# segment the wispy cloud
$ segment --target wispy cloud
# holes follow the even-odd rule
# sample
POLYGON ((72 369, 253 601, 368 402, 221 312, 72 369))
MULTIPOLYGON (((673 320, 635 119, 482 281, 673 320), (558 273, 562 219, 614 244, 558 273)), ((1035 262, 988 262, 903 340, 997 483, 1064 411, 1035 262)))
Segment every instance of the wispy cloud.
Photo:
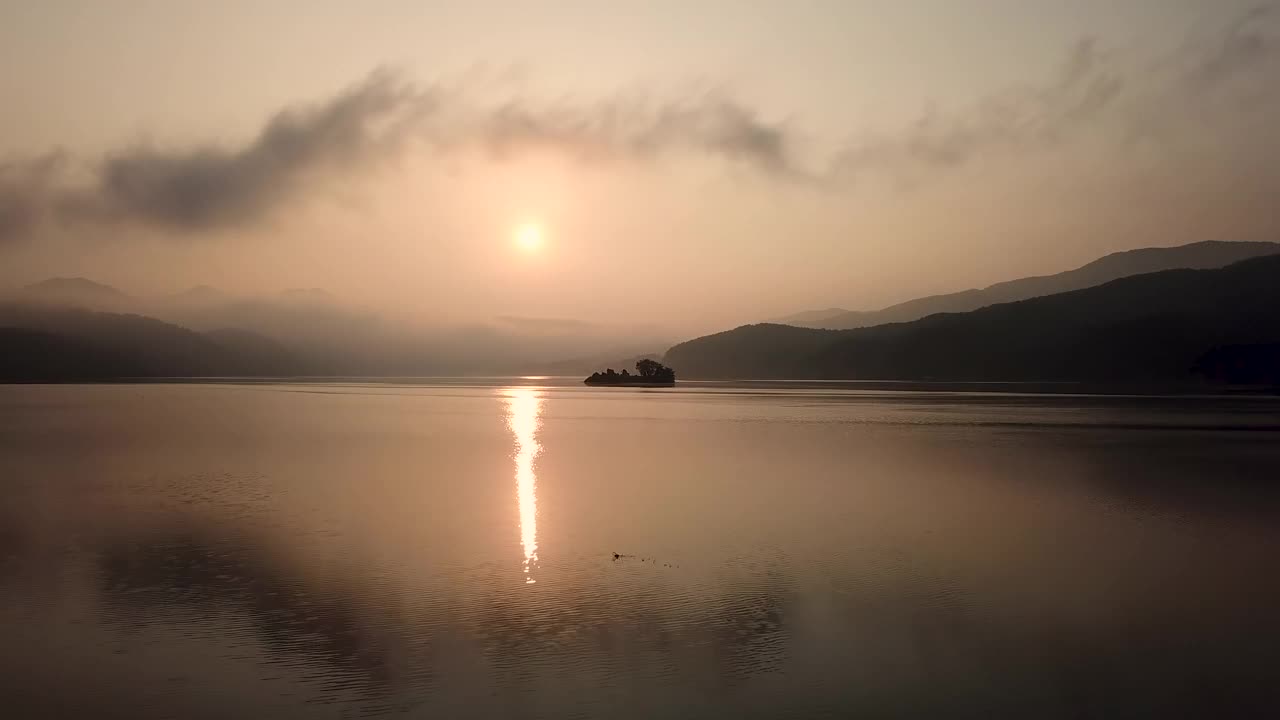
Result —
POLYGON ((211 147, 173 152, 140 145, 108 156, 98 170, 95 183, 82 193, 69 196, 66 209, 93 218, 138 220, 185 231, 253 223, 293 196, 311 173, 330 171, 351 171, 396 151, 407 134, 419 124, 432 105, 432 94, 407 86, 386 73, 376 73, 364 82, 317 107, 285 110, 272 118, 254 140, 242 149, 230 151, 211 147))
POLYGON ((312 176, 335 171, 352 171, 394 152, 418 125, 431 105, 431 94, 411 87, 380 71, 357 86, 318 106, 283 110, 270 119, 258 135, 241 149, 208 146, 173 150, 142 144, 115 151, 90 167, 76 166, 64 152, 25 162, 12 161, 0 169, 0 241, 17 239, 45 221, 79 224, 138 223, 179 231, 198 231, 255 224, 295 197, 312 176))
POLYGON ((930 111, 902 131, 854 142, 836 155, 830 174, 832 182, 847 182, 870 172, 912 173, 924 170, 962 166, 991 151, 1041 148, 1063 142, 1097 118, 1117 100, 1126 80, 1109 67, 1095 40, 1085 39, 1071 49, 1058 77, 1043 85, 1013 88, 981 99, 970 108, 948 114, 930 111))
POLYGON ((58 195, 58 185, 68 159, 64 153, 55 151, 30 160, 0 162, 0 244, 6 241, 23 237, 35 231, 49 213, 48 203, 58 195))
POLYGON ((19 238, 49 220, 66 224, 136 223, 189 234, 259 224, 295 199, 314 181, 340 173, 353 173, 403 153, 411 143, 441 152, 472 146, 498 157, 542 147, 585 160, 634 159, 675 152, 693 152, 721 157, 778 177, 798 173, 789 148, 790 137, 783 125, 766 122, 752 109, 716 93, 654 105, 639 101, 541 105, 529 100, 511 100, 495 107, 475 107, 464 91, 419 87, 390 72, 380 71, 328 101, 313 106, 285 109, 274 116, 255 138, 239 149, 209 146, 175 150, 140 144, 115 151, 86 169, 61 153, 27 162, 12 161, 0 167, 0 242, 19 238))
POLYGON ((1277 16, 1277 4, 1264 4, 1252 8, 1201 43, 1189 48, 1183 53, 1189 61, 1185 77, 1194 89, 1203 91, 1217 88, 1229 83, 1236 77, 1251 75, 1258 68, 1275 62, 1280 45, 1277 16))
POLYGON ((691 98, 667 101, 656 105, 639 101, 616 101, 591 104, 544 107, 528 101, 512 101, 482 115, 473 126, 447 126, 441 131, 456 143, 477 140, 499 154, 535 147, 547 147, 587 158, 643 157, 682 151, 705 153, 738 162, 767 174, 784 176, 801 172, 794 157, 794 138, 785 123, 765 121, 759 112, 717 92, 691 98))
MULTIPOLYGON (((824 157, 801 159, 801 133, 789 122, 772 118, 720 91, 677 98, 545 103, 521 97, 486 104, 462 87, 421 86, 382 70, 325 102, 280 111, 242 147, 165 148, 142 144, 122 148, 93 163, 76 162, 64 152, 0 165, 0 244, 32 235, 47 223, 89 228, 105 224, 154 227, 184 235, 256 225, 289 208, 319 180, 350 176, 416 148, 442 153, 475 147, 500 159, 532 149, 553 150, 589 163, 642 160, 669 155, 701 155, 748 168, 767 180, 840 189, 869 176, 913 177, 971 164, 995 153, 1041 151, 1058 147, 1089 131, 1127 123, 1168 128, 1179 120, 1171 108, 1206 104, 1206 97, 1249 79, 1274 78, 1278 63, 1277 14, 1272 6, 1259 6, 1182 50, 1172 67, 1144 68, 1121 64, 1094 39, 1085 39, 1070 48, 1059 71, 1045 82, 996 92, 956 111, 928 111, 906 127, 830 147, 824 157)), ((1254 113, 1272 110, 1280 97, 1274 83, 1254 82, 1254 113)))

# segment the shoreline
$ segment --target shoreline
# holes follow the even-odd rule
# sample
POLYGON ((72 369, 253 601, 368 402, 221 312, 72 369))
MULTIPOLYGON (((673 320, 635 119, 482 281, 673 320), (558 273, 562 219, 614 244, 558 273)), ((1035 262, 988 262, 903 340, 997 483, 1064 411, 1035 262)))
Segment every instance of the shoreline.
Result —
POLYGON ((1280 387, 1270 386, 1218 385, 1199 383, 1104 383, 1081 381, 936 381, 793 379, 681 379, 674 383, 590 383, 577 376, 513 375, 367 376, 324 375, 320 376, 193 376, 39 379, 0 381, 0 385, 49 385, 276 384, 289 385, 312 384, 351 384, 496 387, 519 385, 559 388, 583 387, 594 388, 669 388, 691 390, 816 390, 915 394, 919 393, 1017 395, 1082 395, 1150 397, 1252 397, 1267 398, 1280 396, 1280 387))

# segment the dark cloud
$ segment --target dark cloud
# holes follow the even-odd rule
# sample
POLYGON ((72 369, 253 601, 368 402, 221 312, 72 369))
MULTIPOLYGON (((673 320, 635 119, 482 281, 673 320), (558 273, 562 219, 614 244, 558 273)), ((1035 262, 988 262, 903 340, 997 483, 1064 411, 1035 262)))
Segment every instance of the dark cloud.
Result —
POLYGON ((801 173, 792 154, 794 141, 785 125, 764 120, 757 111, 722 95, 710 93, 698 97, 654 105, 638 101, 621 101, 580 106, 539 107, 526 103, 508 103, 482 119, 477 127, 462 129, 464 136, 475 132, 490 149, 501 154, 541 145, 587 158, 608 158, 620 156, 651 156, 676 151, 691 151, 723 157, 772 175, 797 175, 801 173))
POLYGON ((387 73, 376 73, 365 82, 314 108, 285 110, 273 117, 253 141, 238 151, 209 147, 174 152, 143 146, 110 155, 102 162, 93 186, 67 197, 66 211, 109 220, 134 220, 178 230, 200 230, 256 223, 293 196, 309 176, 320 171, 349 170, 393 152, 431 104, 431 94, 410 88, 387 73))
POLYGON ((464 91, 418 88, 387 72, 379 72, 324 104, 279 112, 249 144, 237 150, 213 146, 174 150, 142 144, 112 153, 90 169, 86 182, 75 183, 62 170, 63 157, 55 168, 46 160, 0 166, 0 241, 16 239, 33 231, 46 218, 68 223, 139 224, 188 233, 256 225, 299 196, 311 181, 357 170, 401 153, 411 141, 442 151, 475 145, 497 156, 543 147, 584 159, 613 159, 685 151, 719 156, 771 174, 796 174, 784 128, 762 121, 755 111, 715 94, 653 106, 638 101, 542 107, 527 101, 514 101, 491 109, 472 107, 464 91))
POLYGON ((288 109, 275 115, 255 138, 243 148, 232 150, 212 146, 172 151, 143 144, 113 153, 88 170, 88 177, 77 183, 70 159, 61 153, 26 162, 13 161, 0 167, 0 242, 17 239, 34 231, 43 220, 52 219, 71 224, 140 224, 186 232, 250 225, 259 222, 297 195, 308 179, 322 172, 349 170, 395 152, 431 104, 431 95, 400 82, 391 74, 379 71, 357 86, 318 106, 288 109))

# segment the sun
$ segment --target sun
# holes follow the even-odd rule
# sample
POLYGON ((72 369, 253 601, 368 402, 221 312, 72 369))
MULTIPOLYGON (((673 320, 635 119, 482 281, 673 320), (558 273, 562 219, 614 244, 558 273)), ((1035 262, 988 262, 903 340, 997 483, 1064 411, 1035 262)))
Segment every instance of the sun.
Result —
POLYGON ((516 245, 523 251, 532 253, 538 251, 541 247, 543 243, 543 235, 541 227, 535 223, 526 223, 517 228, 514 236, 516 245))

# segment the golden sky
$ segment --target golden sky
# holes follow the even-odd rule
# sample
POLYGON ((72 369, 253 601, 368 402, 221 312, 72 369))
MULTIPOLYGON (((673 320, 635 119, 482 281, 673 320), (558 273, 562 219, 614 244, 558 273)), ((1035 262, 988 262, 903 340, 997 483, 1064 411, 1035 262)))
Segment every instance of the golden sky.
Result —
POLYGON ((446 322, 507 315, 652 322, 679 333, 712 330, 814 307, 874 308, 911 297, 1067 269, 1109 251, 1211 239, 1276 240, 1280 171, 1280 8, 1265 2, 1158 0, 986 0, 782 2, 132 2, 0 2, 0 285, 22 284, 53 275, 82 275, 138 293, 175 291, 201 282, 239 293, 315 285, 358 304, 446 322))

